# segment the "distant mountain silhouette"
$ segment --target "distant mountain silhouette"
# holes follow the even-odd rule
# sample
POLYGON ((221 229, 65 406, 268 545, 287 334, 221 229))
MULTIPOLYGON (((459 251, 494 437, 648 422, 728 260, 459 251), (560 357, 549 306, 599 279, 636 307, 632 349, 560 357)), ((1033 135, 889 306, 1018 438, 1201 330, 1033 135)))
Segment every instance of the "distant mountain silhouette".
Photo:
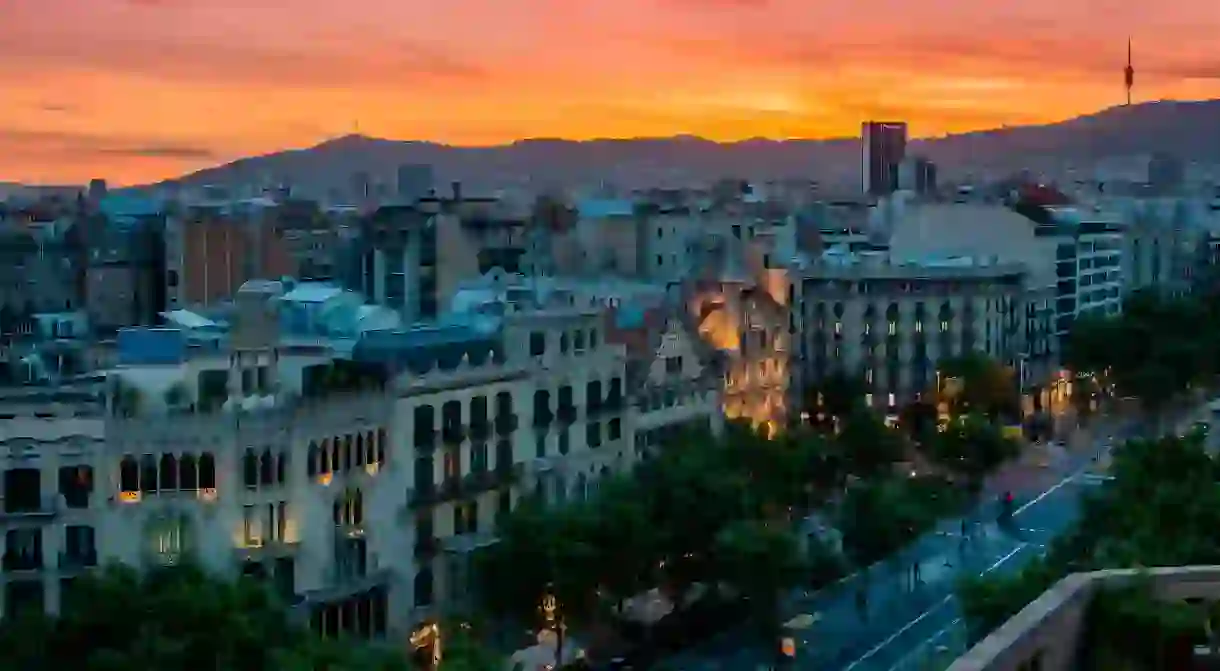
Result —
MULTIPOLYGON (((363 172, 392 189, 396 167, 401 164, 432 164, 438 188, 457 180, 477 190, 526 185, 541 188, 612 183, 627 188, 655 185, 684 185, 732 176, 755 180, 804 177, 830 183, 853 184, 859 172, 860 151, 857 139, 771 141, 763 138, 723 144, 691 136, 581 141, 534 139, 487 147, 457 147, 428 142, 387 140, 350 134, 312 147, 244 159, 172 180, 187 186, 281 182, 305 193, 319 196, 336 189, 347 192, 355 173, 363 172)), ((1056 172, 1067 165, 1086 169, 1100 160, 1143 156, 1162 150, 1188 161, 1220 164, 1220 100, 1184 102, 1164 101, 1114 108, 1048 125, 1011 127, 913 141, 908 152, 926 156, 938 164, 946 175, 994 174, 1023 169, 1056 172)))

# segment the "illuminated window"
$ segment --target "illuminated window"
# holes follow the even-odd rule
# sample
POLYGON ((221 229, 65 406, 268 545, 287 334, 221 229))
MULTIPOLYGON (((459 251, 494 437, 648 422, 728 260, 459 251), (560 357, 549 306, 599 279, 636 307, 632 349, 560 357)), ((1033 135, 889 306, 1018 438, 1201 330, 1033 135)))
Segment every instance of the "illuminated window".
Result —
POLYGON ((841 332, 842 327, 842 323, 836 321, 834 325, 834 330, 835 334, 840 334, 841 332))
MULTIPOLYGON (((864 325, 864 334, 868 336, 871 332, 871 324, 867 322, 864 325)), ((837 328, 836 331, 837 333, 837 328)))
POLYGON ((872 368, 866 369, 865 374, 865 380, 867 384, 872 384, 874 380, 874 374, 872 368))
POLYGON ((949 322, 946 320, 941 320, 940 325, 940 332, 947 332, 949 329, 949 322))
POLYGON ((896 407, 896 395, 893 393, 888 393, 888 407, 896 407))
POLYGON ((868 406, 872 406, 873 402, 873 393, 866 393, 864 399, 865 397, 865 404, 868 406))
POLYGON ((916 323, 915 321, 915 332, 918 333, 922 333, 922 323, 921 321, 917 321, 916 323))
POLYGON ((888 336, 895 336, 897 331, 897 323, 891 320, 888 324, 888 336))

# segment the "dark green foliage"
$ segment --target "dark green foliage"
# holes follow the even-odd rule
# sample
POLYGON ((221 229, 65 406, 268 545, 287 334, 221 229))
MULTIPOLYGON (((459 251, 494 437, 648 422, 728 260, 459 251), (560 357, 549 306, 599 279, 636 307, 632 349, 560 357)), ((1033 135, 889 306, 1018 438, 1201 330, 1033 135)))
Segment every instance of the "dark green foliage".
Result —
POLYGON ((59 619, 29 618, 0 626, 0 668, 24 671, 74 669, 85 671, 188 669, 224 669, 258 671, 381 670, 407 669, 404 656, 351 643, 324 642, 290 622, 282 604, 264 587, 248 579, 235 582, 216 581, 194 567, 158 568, 142 576, 128 568, 112 567, 95 576, 82 577, 74 586, 59 619))
POLYGON ((1113 455, 1112 479, 1085 498, 1079 523, 1052 544, 1044 558, 1036 560, 1015 574, 988 576, 963 580, 958 592, 971 634, 977 640, 1020 610, 1058 580, 1071 572, 1146 566, 1173 566, 1220 563, 1220 537, 1214 531, 1220 527, 1220 465, 1204 448, 1199 435, 1151 440, 1133 440, 1119 447, 1113 455))

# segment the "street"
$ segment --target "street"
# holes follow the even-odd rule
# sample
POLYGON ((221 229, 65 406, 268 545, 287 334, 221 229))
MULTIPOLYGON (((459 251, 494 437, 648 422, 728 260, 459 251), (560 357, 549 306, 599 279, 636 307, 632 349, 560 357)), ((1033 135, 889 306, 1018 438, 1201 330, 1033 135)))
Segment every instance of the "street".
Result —
MULTIPOLYGON (((961 519, 947 520, 894 557, 810 596, 794 595, 788 607, 789 614, 808 613, 818 616, 812 626, 798 635, 796 668, 804 670, 889 671, 918 663, 940 644, 948 645, 961 619, 953 594, 959 576, 1016 570, 1043 550, 1046 543, 1076 520, 1081 490, 1095 485, 1100 480, 1088 472, 1108 441, 1103 431, 1083 444, 1056 453, 1024 476, 1005 475, 1001 486, 1012 486, 1016 506, 1013 532, 1002 531, 996 523, 997 511, 994 484, 987 489, 990 495, 967 521, 968 539, 962 540, 961 519), (912 577, 916 564, 921 582, 913 586, 912 577), (861 616, 861 601, 867 604, 867 616, 861 616)), ((669 668, 734 671, 771 666, 775 652, 748 644, 740 634, 732 631, 711 642, 667 660, 669 668)))

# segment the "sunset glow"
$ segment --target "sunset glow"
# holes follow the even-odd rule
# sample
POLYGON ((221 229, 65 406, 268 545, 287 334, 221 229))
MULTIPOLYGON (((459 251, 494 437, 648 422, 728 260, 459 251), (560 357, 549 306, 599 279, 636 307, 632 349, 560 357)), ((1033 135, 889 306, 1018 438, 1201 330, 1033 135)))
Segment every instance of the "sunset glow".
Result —
POLYGON ((813 3, 801 0, 451 0, 442 4, 403 0, 5 0, 0 12, 0 180, 78 182, 99 175, 121 184, 162 178, 246 155, 304 146, 356 130, 372 136, 487 145, 527 137, 593 138, 694 134, 716 139, 854 136, 863 118, 906 119, 917 137, 1017 123, 1055 121, 1120 103, 1127 35, 1135 39, 1137 100, 1220 97, 1220 15, 1213 0, 1139 4, 1114 0, 996 0, 992 2, 864 0, 813 3))

